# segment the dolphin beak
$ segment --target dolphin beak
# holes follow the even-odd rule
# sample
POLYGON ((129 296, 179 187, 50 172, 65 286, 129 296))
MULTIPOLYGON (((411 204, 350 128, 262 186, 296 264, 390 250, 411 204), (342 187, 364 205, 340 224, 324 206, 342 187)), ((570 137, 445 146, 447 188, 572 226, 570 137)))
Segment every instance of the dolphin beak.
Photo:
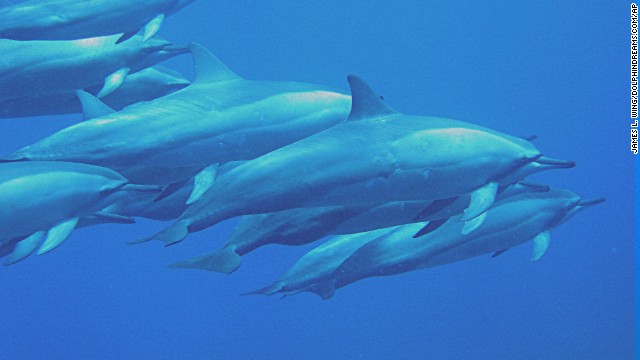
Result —
POLYGON ((582 199, 578 201, 577 206, 584 207, 596 205, 601 203, 605 201, 605 198, 601 197, 602 198, 590 199, 586 200, 582 199))
POLYGON ((557 159, 542 156, 540 157, 534 161, 538 164, 546 166, 550 168, 572 168, 576 166, 576 163, 572 161, 557 159))

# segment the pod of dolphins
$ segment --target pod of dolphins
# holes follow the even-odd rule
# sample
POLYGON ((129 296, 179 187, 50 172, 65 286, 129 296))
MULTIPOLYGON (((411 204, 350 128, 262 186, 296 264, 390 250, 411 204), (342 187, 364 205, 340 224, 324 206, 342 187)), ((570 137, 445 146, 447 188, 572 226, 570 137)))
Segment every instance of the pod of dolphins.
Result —
POLYGON ((178 47, 156 35, 164 19, 194 1, 147 0, 143 1, 101 0, 92 1, 32 0, 18 4, 0 3, 0 118, 83 113, 84 120, 0 158, 0 253, 5 265, 15 264, 33 253, 44 254, 61 245, 76 228, 105 223, 132 224, 137 217, 174 222, 166 229, 130 244, 158 240, 169 246, 227 219, 243 216, 229 239, 220 250, 168 265, 172 268, 193 268, 230 274, 240 266, 242 256, 266 244, 303 245, 331 236, 330 240, 304 255, 289 271, 271 285, 250 293, 287 295, 308 291, 327 299, 334 296, 335 290, 364 278, 397 274, 488 254, 498 254, 533 239, 533 261, 542 258, 550 244, 550 231, 583 209, 604 199, 586 200, 569 191, 525 181, 526 177, 542 171, 574 167, 574 162, 544 156, 531 141, 467 122, 434 117, 408 115, 392 109, 363 79, 349 75, 350 95, 324 86, 297 82, 247 80, 236 74, 200 44, 178 47), (190 82, 179 73, 156 66, 160 61, 190 52, 195 65, 195 78, 190 82))

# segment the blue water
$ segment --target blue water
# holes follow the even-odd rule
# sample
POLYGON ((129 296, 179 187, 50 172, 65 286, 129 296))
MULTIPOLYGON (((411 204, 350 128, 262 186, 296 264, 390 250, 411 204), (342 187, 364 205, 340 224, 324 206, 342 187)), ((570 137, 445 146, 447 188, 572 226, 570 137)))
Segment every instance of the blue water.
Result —
MULTIPOLYGON (((350 2, 333 0, 319 2, 281 1, 199 0, 167 20, 160 34, 181 45, 193 40, 209 48, 237 73, 248 79, 307 81, 347 90, 346 74, 354 73, 367 80, 392 107, 406 113, 443 116, 485 125, 514 135, 539 135, 535 143, 547 156, 576 160, 577 168, 540 174, 531 180, 573 190, 584 198, 607 197, 606 203, 585 210, 553 232, 550 251, 539 263, 530 262, 531 243, 518 247, 497 258, 484 257, 393 277, 367 279, 339 290, 333 299, 324 302, 311 293, 280 300, 275 298, 238 296, 243 292, 269 284, 312 247, 265 247, 246 256, 242 267, 232 275, 165 268, 166 264, 218 248, 233 228, 234 220, 190 236, 188 241, 166 249, 157 243, 129 246, 124 242, 151 234, 167 225, 144 220, 133 226, 103 226, 79 230, 56 251, 1 269, 0 359, 454 359, 631 359, 635 357, 635 275, 634 158, 629 149, 629 8, 626 2, 498 2, 481 5, 477 2, 389 1, 350 2)), ((55 117, 4 121, 0 124, 0 153, 7 154, 80 120, 78 116, 55 117)), ((188 74, 192 72, 189 56, 170 61, 168 65, 188 74)))

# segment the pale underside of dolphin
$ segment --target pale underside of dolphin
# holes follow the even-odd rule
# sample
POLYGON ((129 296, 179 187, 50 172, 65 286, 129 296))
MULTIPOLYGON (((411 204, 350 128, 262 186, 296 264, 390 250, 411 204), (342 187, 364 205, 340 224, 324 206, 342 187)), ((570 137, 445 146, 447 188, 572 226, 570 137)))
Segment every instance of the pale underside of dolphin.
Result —
POLYGON ((172 227, 142 241, 157 239, 169 244, 181 241, 191 232, 199 231, 226 219, 241 215, 280 211, 291 208, 351 205, 421 200, 430 201, 472 193, 471 202, 462 220, 469 220, 481 214, 492 204, 500 179, 542 156, 530 142, 475 125, 446 119, 404 115, 391 110, 361 79, 350 76, 353 102, 348 121, 327 130, 272 152, 238 167, 218 179, 197 203, 193 204, 172 227))
MULTIPOLYGON (((105 104, 116 111, 121 110, 125 107, 136 103, 150 101, 177 91, 189 85, 190 81, 180 74, 174 71, 159 66, 155 66, 129 75, 121 86, 111 94, 101 98, 105 104)), ((0 100, 0 118, 13 118, 82 113, 83 109, 75 91, 37 95, 0 100)), ((99 93, 104 84, 100 83, 90 87, 84 90, 94 96, 99 93)))
POLYGON ((166 40, 155 38, 143 43, 140 36, 136 36, 116 46, 117 36, 108 36, 70 41, 28 41, 28 42, 0 39, 0 50, 5 55, 0 58, 0 99, 8 99, 81 90, 99 83, 103 84, 97 96, 102 97, 110 94, 123 84, 129 74, 142 70, 172 57, 189 52, 185 47, 176 47, 166 40))
MULTIPOLYGON (((240 78, 204 48, 192 43, 190 47, 196 64, 196 78, 190 86, 159 99, 129 107, 117 113, 101 112, 100 116, 62 130, 5 158, 6 161, 41 160, 73 161, 108 167, 116 170, 135 183, 156 184, 177 188, 200 171, 204 176, 197 176, 194 189, 195 197, 188 199, 193 203, 215 177, 216 164, 252 159, 344 121, 349 113, 350 97, 323 86, 293 82, 252 81, 240 78)), ((100 103, 85 94, 82 99, 85 107, 100 108, 100 103)))
POLYGON ((16 163, 0 164, 0 226, 3 230, 0 236, 0 244, 13 243, 14 250, 7 260, 7 265, 21 260, 37 249, 37 254, 43 254, 59 246, 71 233, 82 217, 88 222, 126 222, 126 218, 115 215, 98 213, 101 209, 118 200, 130 192, 146 191, 157 192, 158 187, 132 185, 124 177, 109 169, 83 164, 59 162, 20 162, 16 163))
POLYGON ((419 223, 387 228, 385 232, 361 233, 357 243, 349 243, 349 237, 343 237, 343 245, 349 255, 344 257, 340 263, 323 263, 322 246, 305 255, 287 274, 273 284, 254 293, 270 295, 276 293, 290 294, 305 291, 314 292, 326 299, 332 296, 337 288, 367 277, 397 274, 422 268, 441 265, 492 252, 499 254, 510 248, 534 239, 534 253, 532 260, 537 260, 544 255, 549 243, 549 231, 564 222, 579 210, 587 206, 599 203, 600 199, 592 201, 581 201, 575 194, 565 191, 553 190, 549 192, 526 192, 498 201, 487 213, 488 221, 472 234, 461 234, 462 223, 454 217, 432 233, 419 238, 413 238, 413 234, 425 224, 419 223), (317 263, 321 266, 308 266, 317 263))
POLYGON ((141 29, 143 30, 143 41, 149 40, 160 28, 165 17, 171 15, 195 0, 138 0, 134 1, 114 0, 73 1, 63 0, 32 0, 13 5, 8 1, 0 2, 0 38, 19 40, 72 40, 125 33, 124 39, 129 38, 141 29))

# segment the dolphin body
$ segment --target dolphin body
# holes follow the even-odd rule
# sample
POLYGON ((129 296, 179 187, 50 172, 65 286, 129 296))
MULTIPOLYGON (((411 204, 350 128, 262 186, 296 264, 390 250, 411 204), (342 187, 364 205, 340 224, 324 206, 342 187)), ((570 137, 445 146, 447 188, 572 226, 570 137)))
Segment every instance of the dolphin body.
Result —
MULTIPOLYGON (((462 213, 469 204, 470 194, 465 194, 453 199, 444 201, 444 205, 438 202, 422 201, 404 201, 379 204, 352 205, 312 208, 297 208, 271 213, 244 216, 236 227, 228 240, 220 250, 208 253, 169 265, 172 268, 189 268, 220 272, 229 274, 240 266, 242 256, 260 247, 270 244, 277 244, 293 246, 311 243, 329 235, 351 234, 411 223, 429 221, 425 228, 418 231, 419 235, 432 231, 443 224, 448 218, 462 213)), ((513 180, 522 179, 534 173, 553 169, 570 168, 575 166, 574 162, 543 157, 526 165, 504 180, 507 184, 513 180)), ((498 193, 498 199, 512 196, 522 191, 548 191, 548 187, 521 182, 502 186, 498 193)), ((480 216, 470 221, 463 227, 463 231, 470 232, 482 224, 484 217, 480 216)), ((114 211, 119 214, 130 216, 135 215, 125 211, 114 211)))
MULTIPOLYGON (((188 86, 190 82, 177 72, 157 66, 142 70, 128 76, 122 85, 113 93, 100 99, 113 110, 120 110, 127 106, 140 102, 146 102, 169 94, 188 86)), ((31 96, 0 100, 0 118, 9 118, 28 117, 82 113, 82 106, 76 95, 75 91, 50 94, 38 94, 31 96)), ((103 85, 99 83, 84 90, 91 94, 97 95, 103 85)))
POLYGON ((32 0, 17 4, 8 4, 5 0, 5 6, 0 7, 0 38, 4 38, 16 40, 72 40, 125 33, 128 38, 140 29, 144 27, 143 41, 148 40, 158 31, 165 17, 177 12, 195 0, 139 0, 135 1, 111 0, 76 1, 60 0, 32 0))
POLYGON ((83 164, 59 162, 20 162, 0 164, 0 227, 3 231, 0 235, 0 245, 10 243, 16 239, 22 239, 17 243, 5 263, 10 264, 22 260, 38 248, 38 254, 43 254, 59 246, 71 233, 82 217, 87 218, 112 203, 132 192, 143 191, 157 191, 157 187, 133 185, 119 174, 109 169, 83 164))
POLYGON ((544 255, 548 248, 550 240, 550 231, 565 222, 579 211, 589 206, 602 202, 605 199, 583 200, 570 191, 553 189, 545 193, 525 193, 511 197, 494 205, 487 213, 487 218, 484 224, 471 234, 461 234, 461 222, 453 218, 440 228, 423 237, 413 238, 412 234, 422 225, 418 223, 397 227, 384 236, 375 238, 358 249, 336 268, 332 275, 324 277, 306 289, 316 293, 324 299, 332 297, 336 289, 367 277, 393 275, 424 268, 442 265, 489 253, 496 256, 511 248, 533 239, 534 250, 532 260, 537 261, 544 255))
POLYGON ((0 99, 8 99, 32 96, 40 94, 55 94, 74 91, 87 88, 99 83, 105 83, 98 93, 100 97, 106 96, 123 84, 128 74, 142 70, 174 56, 188 52, 186 48, 174 47, 166 40, 155 38, 143 42, 141 36, 136 36, 116 46, 118 35, 77 40, 43 41, 20 41, 0 39, 0 51, 3 55, 0 59, 0 99))
MULTIPOLYGON (((370 231, 416 222, 425 222, 416 216, 433 203, 428 201, 401 201, 377 205, 373 204, 311 208, 297 208, 271 213, 244 216, 234 230, 229 239, 220 250, 169 265, 172 268, 189 268, 220 272, 229 274, 237 269, 241 264, 241 257, 258 248, 270 244, 278 244, 291 246, 304 245, 321 239, 326 236, 351 234, 370 231)), ((443 216, 449 217, 453 214, 462 212, 469 202, 469 196, 461 196, 462 199, 437 212, 430 214, 436 220, 443 216)), ((506 196, 510 196, 515 192, 511 190, 506 196)), ((129 214, 118 212, 124 215, 129 214)))
POLYGON ((99 101, 83 95, 84 107, 88 109, 95 107, 100 116, 66 128, 5 158, 5 161, 52 160, 80 162, 112 168, 135 183, 182 186, 193 175, 206 175, 196 177, 194 193, 201 193, 207 188, 217 169, 213 164, 252 159, 344 121, 349 113, 350 97, 322 86, 295 82, 255 81, 243 79, 228 69, 208 51, 193 43, 190 47, 196 66, 196 78, 190 86, 159 99, 131 106, 117 113, 103 112, 99 101))
POLYGON ((276 293, 293 294, 304 291, 314 292, 325 298, 331 297, 337 287, 364 277, 388 274, 407 271, 428 266, 434 266, 492 252, 500 253, 509 248, 535 238, 534 260, 540 259, 548 244, 548 231, 569 219, 578 210, 601 201, 582 201, 572 192, 555 189, 547 192, 526 192, 498 200, 487 213, 488 220, 473 234, 461 234, 462 223, 455 218, 450 219, 445 225, 425 236, 417 238, 411 236, 426 223, 417 223, 397 226, 351 235, 338 236, 306 254, 284 275, 271 285, 250 293, 270 295, 276 293))
POLYGON ((388 108, 376 94, 358 77, 349 76, 353 102, 348 121, 243 164, 217 179, 200 200, 188 208, 173 226, 138 242, 156 239, 171 244, 181 241, 191 232, 199 231, 235 216, 273 212, 294 208, 386 203, 395 201, 438 200, 471 193, 471 202, 463 217, 465 221, 480 215, 492 204, 499 180, 540 157, 540 152, 528 141, 464 122, 439 118, 403 115, 388 108))

